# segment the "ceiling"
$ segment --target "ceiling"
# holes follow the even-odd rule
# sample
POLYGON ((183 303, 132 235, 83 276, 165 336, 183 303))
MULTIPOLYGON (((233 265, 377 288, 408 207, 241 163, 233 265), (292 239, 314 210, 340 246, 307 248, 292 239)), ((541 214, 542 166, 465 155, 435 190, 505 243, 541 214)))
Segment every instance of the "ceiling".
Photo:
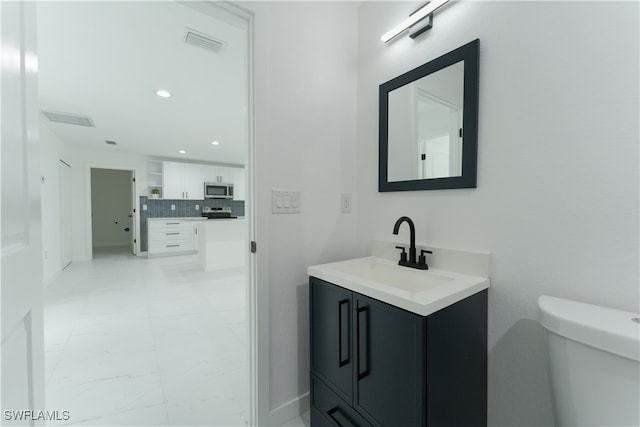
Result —
POLYGON ((192 2, 188 4, 169 1, 137 2, 62 2, 38 2, 39 101, 41 111, 52 111, 90 117, 96 127, 91 127, 52 122, 42 116, 50 128, 65 143, 78 148, 107 150, 166 158, 175 158, 231 164, 244 164, 248 136, 247 101, 248 97, 247 30, 245 21, 215 6, 192 2), (184 43, 186 27, 223 42, 223 47, 217 52, 184 43), (159 89, 165 89, 172 93, 171 98, 161 98, 154 93, 159 89), (115 141, 117 145, 106 145, 106 140, 115 141))

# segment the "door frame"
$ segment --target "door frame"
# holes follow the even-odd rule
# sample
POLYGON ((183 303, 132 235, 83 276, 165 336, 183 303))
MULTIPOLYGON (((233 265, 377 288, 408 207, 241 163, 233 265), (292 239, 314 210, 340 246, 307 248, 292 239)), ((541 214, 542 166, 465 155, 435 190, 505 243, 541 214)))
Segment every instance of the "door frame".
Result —
POLYGON ((71 203, 65 203, 72 200, 72 174, 73 170, 70 164, 60 157, 58 166, 59 176, 59 191, 60 199, 59 198, 60 209, 60 269, 63 270, 73 262, 73 241, 72 226, 66 227, 63 225, 65 221, 72 221, 71 216, 71 203), (68 239, 68 249, 69 253, 67 254, 65 250, 65 239, 68 239), (65 181, 63 174, 68 175, 68 181, 65 181), (68 262, 66 262, 65 255, 68 256, 68 262), (68 171, 63 173, 65 167, 68 171))
POLYGON ((136 177, 137 173, 137 169, 132 166, 113 165, 103 164, 92 164, 86 164, 85 171, 85 219, 85 232, 86 238, 85 243, 89 260, 93 258, 92 212, 91 169, 106 169, 128 171, 132 172, 133 184, 133 207, 135 211, 132 216, 133 239, 135 239, 136 255, 140 253, 140 246, 139 227, 134 226, 139 219, 139 210, 137 206, 137 201, 139 197, 136 177))

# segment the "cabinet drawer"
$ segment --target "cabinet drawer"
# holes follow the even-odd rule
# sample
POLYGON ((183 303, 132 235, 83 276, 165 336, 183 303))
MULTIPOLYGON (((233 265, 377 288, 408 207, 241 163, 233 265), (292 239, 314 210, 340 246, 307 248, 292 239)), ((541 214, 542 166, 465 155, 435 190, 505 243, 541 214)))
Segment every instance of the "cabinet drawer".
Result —
POLYGON ((311 424, 315 427, 320 426, 343 427, 370 427, 371 425, 361 416, 320 380, 312 375, 311 378, 311 403, 312 407, 311 414, 311 424))
POLYGON ((149 242, 160 241, 193 239, 195 235, 195 231, 193 228, 187 229, 172 229, 169 228, 165 229, 154 230, 149 233, 149 242))
POLYGON ((166 219, 168 220, 159 221, 155 220, 153 221, 149 221, 149 230, 151 231, 155 230, 174 229, 186 229, 195 227, 194 221, 190 221, 176 220, 166 219))
POLYGON ((194 239, 182 239, 180 240, 152 241, 149 242, 149 246, 148 250, 152 253, 164 253, 175 252, 192 251, 196 249, 194 239))

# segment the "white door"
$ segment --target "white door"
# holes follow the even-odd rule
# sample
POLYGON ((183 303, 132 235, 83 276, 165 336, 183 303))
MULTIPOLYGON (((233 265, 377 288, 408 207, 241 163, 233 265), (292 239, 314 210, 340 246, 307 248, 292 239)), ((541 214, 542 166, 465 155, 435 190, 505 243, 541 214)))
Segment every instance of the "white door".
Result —
POLYGON ((72 227, 71 205, 72 201, 71 196, 71 169, 70 165, 60 159, 59 167, 60 187, 60 224, 61 258, 61 268, 63 269, 69 265, 72 261, 71 249, 72 241, 71 227, 72 227))
POLYGON ((130 230, 131 242, 131 249, 133 255, 137 255, 136 232, 136 228, 137 217, 136 213, 137 211, 136 188, 135 171, 131 171, 131 193, 132 205, 129 216, 130 221, 129 226, 130 230))
POLYGON ((2 369, 0 398, 3 425, 33 425, 27 411, 44 411, 44 374, 42 254, 40 204, 40 180, 38 138, 37 73, 35 2, 17 1, 0 1, 0 30, 2 43, 1 62, 1 174, 1 346, 2 369))

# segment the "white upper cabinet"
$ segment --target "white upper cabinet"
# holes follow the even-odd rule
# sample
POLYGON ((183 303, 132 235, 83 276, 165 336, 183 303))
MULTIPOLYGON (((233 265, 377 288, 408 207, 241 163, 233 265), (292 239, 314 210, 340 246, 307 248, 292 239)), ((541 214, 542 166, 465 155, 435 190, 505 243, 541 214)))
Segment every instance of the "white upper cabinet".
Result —
POLYGON ((205 182, 216 183, 234 183, 234 171, 236 168, 220 166, 204 166, 204 176, 205 182))
POLYGON ((175 162, 163 161, 163 198, 168 199, 181 199, 204 200, 204 188, 203 165, 175 162))
POLYGON ((234 168, 234 177, 233 181, 234 185, 234 200, 243 200, 244 202, 246 196, 245 193, 246 183, 245 172, 245 168, 234 168))
POLYGON ((185 198, 187 199, 204 200, 204 188, 203 165, 193 164, 185 164, 184 173, 184 184, 185 198))

